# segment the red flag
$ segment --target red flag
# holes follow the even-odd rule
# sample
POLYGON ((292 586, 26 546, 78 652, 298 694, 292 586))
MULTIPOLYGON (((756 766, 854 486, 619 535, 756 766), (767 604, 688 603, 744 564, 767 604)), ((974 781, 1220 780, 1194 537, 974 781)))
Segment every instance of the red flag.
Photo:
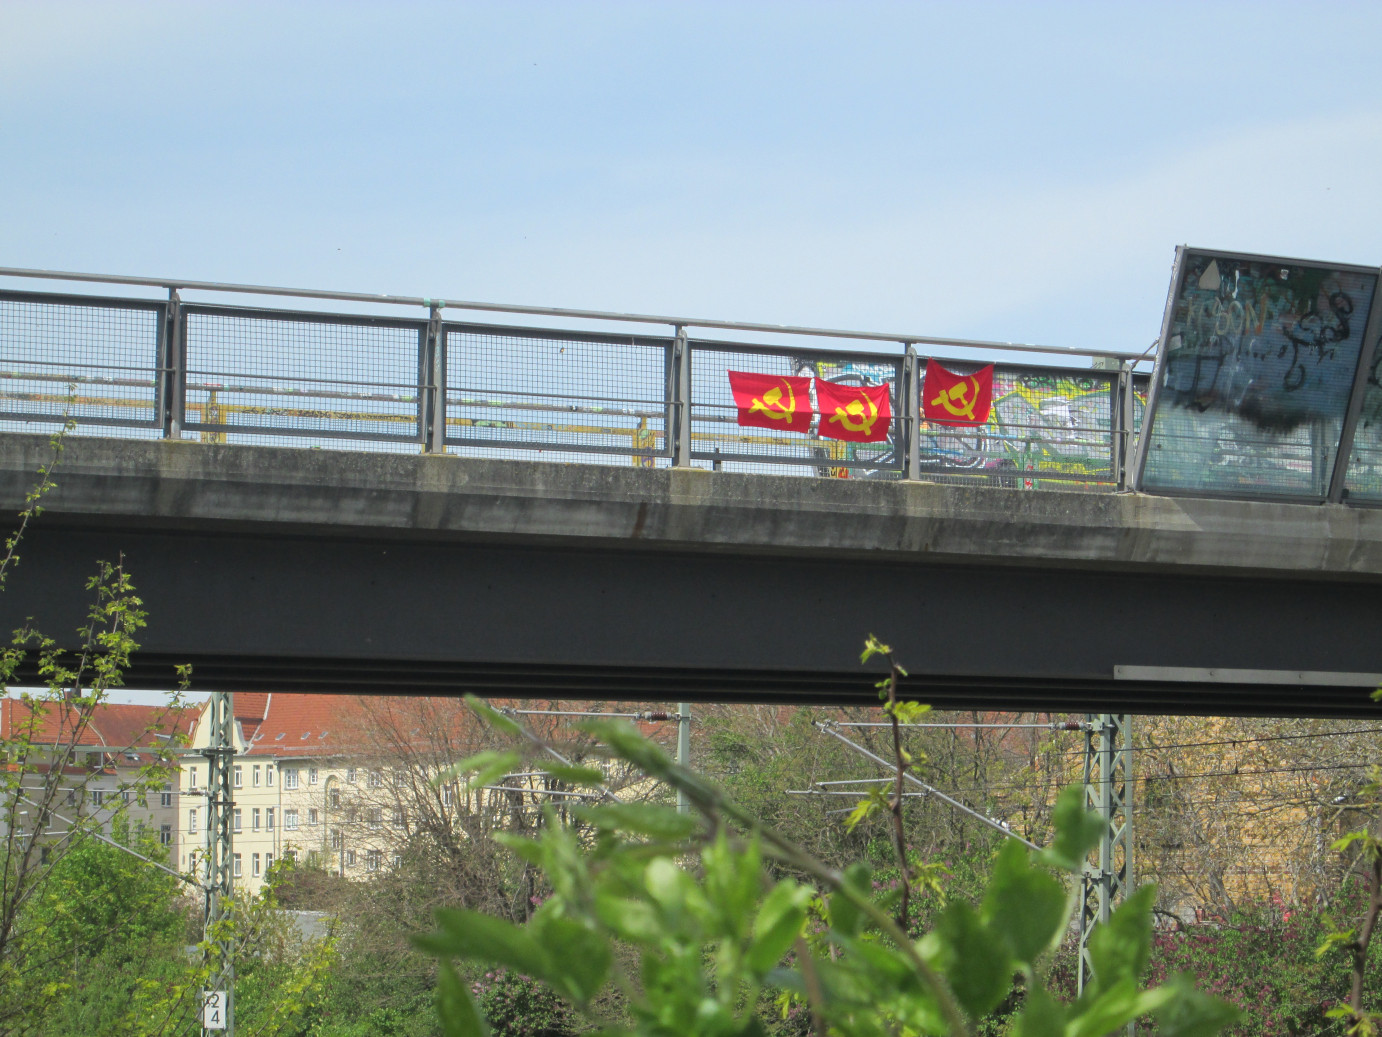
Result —
POLYGON ((951 425, 980 425, 988 421, 992 403, 993 364, 988 365, 971 375, 957 375, 947 370, 934 360, 928 360, 922 394, 922 415, 925 420, 951 425))
POLYGON ((805 432, 809 431, 814 412, 810 396, 810 378, 777 376, 731 371, 727 372, 738 415, 738 424, 742 426, 763 427, 782 431, 805 432))
POLYGON ((874 442, 886 440, 890 431, 892 416, 890 400, 890 387, 886 384, 875 386, 854 386, 834 383, 817 378, 816 383, 817 400, 821 418, 817 431, 820 436, 834 439, 861 442, 874 442))

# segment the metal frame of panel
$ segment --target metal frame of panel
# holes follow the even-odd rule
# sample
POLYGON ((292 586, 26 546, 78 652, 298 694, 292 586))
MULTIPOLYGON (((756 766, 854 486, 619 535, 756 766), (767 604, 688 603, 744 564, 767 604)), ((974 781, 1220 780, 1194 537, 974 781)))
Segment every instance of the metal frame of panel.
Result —
POLYGON ((1147 493, 1146 468, 1166 374, 1167 350, 1188 257, 1202 257, 1236 263, 1249 262, 1363 275, 1375 279, 1368 318, 1361 332, 1358 360, 1354 368, 1350 393, 1344 412, 1340 416, 1340 432, 1335 442, 1336 452, 1322 493, 1299 493, 1260 491, 1235 491, 1229 488, 1207 487, 1183 488, 1158 484, 1152 492, 1162 496, 1255 500, 1301 504, 1316 504, 1343 499, 1347 459, 1362 402, 1364 377, 1382 322, 1382 270, 1369 266, 1182 246, 1177 247, 1170 280, 1142 428, 1138 436, 1133 468, 1132 489, 1147 493))

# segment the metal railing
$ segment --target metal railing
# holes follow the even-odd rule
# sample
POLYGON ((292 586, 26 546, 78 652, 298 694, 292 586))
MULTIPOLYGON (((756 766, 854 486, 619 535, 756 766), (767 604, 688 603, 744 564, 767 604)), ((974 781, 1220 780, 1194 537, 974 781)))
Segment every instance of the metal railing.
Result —
POLYGON ((1136 372, 1137 354, 686 318, 56 272, 0 268, 0 276, 163 287, 166 300, 0 290, 0 431, 52 426, 71 415, 80 433, 334 448, 440 452, 656 467, 669 465, 835 477, 921 479, 1027 488, 1121 489, 1130 443, 1140 422, 1148 378, 1136 372), (727 379, 730 369, 889 387, 894 419, 886 442, 850 443, 814 435, 740 426, 727 379), (995 364, 993 409, 988 423, 969 429, 924 421, 919 399, 927 359, 963 368, 976 362, 953 354, 960 349, 1101 358, 1105 368, 1009 363, 995 364), (422 308, 421 318, 318 312, 184 301, 184 291, 256 294, 422 308), (653 326, 637 333, 513 326, 446 320, 443 312, 458 309, 653 326), (894 344, 889 352, 692 338, 692 328, 894 344))

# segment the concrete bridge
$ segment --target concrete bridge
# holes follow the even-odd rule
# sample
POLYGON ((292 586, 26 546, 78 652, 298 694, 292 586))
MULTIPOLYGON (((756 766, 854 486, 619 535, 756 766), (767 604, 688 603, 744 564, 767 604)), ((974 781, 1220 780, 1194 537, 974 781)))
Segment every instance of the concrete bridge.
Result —
MULTIPOLYGON (((863 637, 872 632, 889 641, 911 673, 909 693, 941 707, 1285 715, 1377 715, 1367 694, 1382 678, 1382 511, 1342 507, 940 485, 919 481, 847 480, 411 455, 72 437, 0 605, 0 623, 12 630, 30 615, 42 630, 69 644, 86 608, 81 589, 97 560, 123 557, 150 614, 130 684, 167 685, 176 663, 191 663, 197 689, 435 693, 655 700, 875 702, 874 674, 857 665, 863 637)), ((15 512, 50 452, 46 436, 0 433, 0 507, 15 512)))

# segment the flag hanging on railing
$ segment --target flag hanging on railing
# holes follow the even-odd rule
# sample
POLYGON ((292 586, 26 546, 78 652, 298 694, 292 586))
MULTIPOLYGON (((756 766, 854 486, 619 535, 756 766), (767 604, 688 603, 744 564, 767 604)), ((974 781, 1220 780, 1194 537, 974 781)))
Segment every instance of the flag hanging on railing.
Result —
POLYGON ((727 372, 738 416, 738 425, 798 432, 809 432, 814 413, 810 393, 811 378, 764 375, 731 370, 727 372))
POLYGON ((992 402, 993 365, 987 365, 971 375, 959 375, 947 370, 934 360, 928 360, 922 394, 922 415, 925 420, 947 425, 979 425, 988 421, 992 402))
POLYGON ((817 434, 823 437, 858 442, 874 442, 887 440, 891 426, 892 416, 889 385, 865 386, 842 385, 817 378, 815 383, 818 407, 821 416, 817 434))

